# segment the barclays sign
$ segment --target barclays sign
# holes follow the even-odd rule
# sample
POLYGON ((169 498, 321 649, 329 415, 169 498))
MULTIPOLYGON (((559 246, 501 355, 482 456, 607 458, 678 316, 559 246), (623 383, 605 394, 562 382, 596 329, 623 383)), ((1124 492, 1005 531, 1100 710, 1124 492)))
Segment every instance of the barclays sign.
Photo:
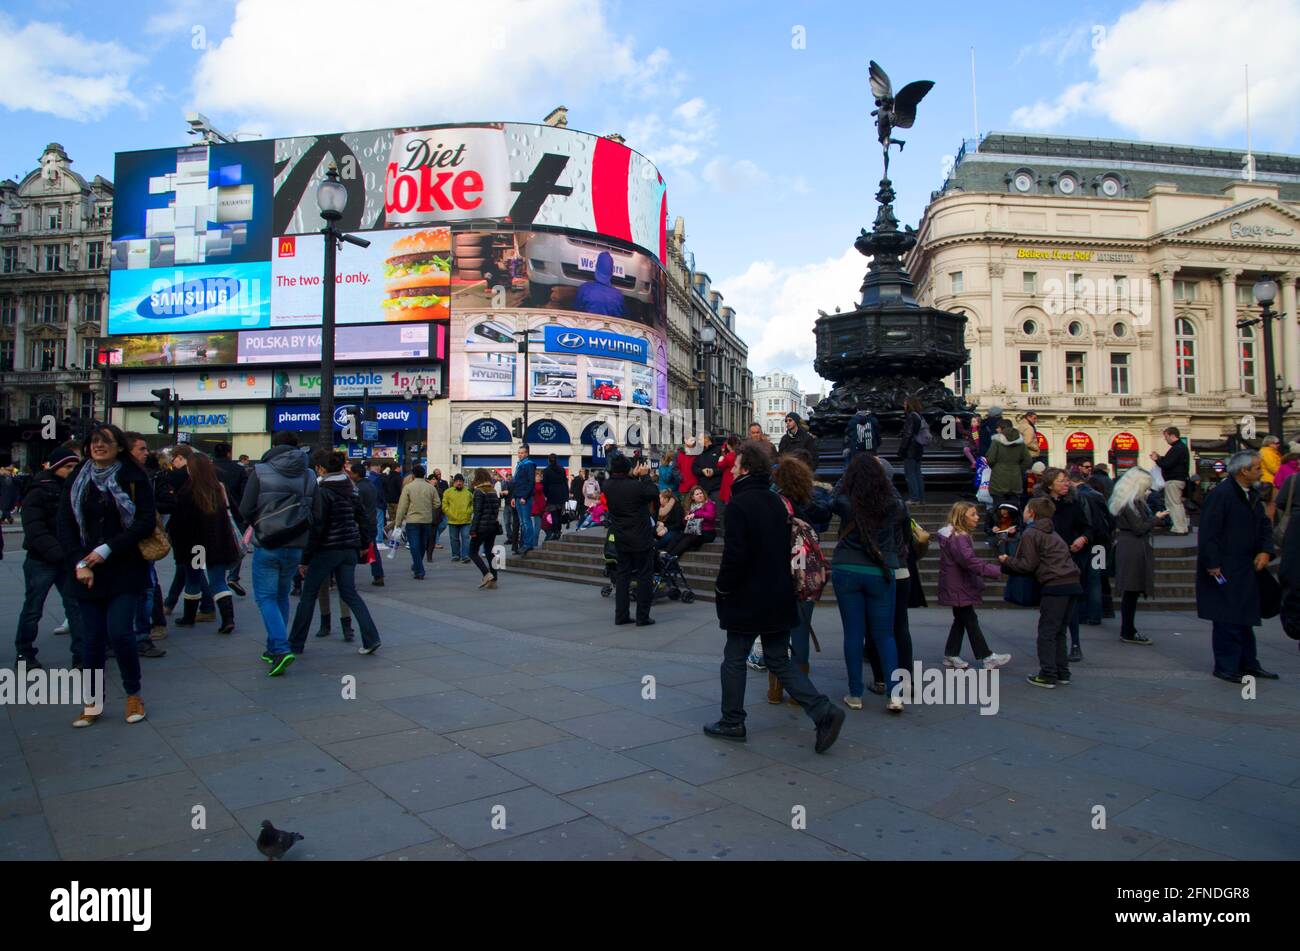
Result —
POLYGON ((583 330, 547 324, 544 328, 544 351, 550 353, 573 353, 635 362, 645 364, 649 362, 649 346, 646 339, 619 334, 606 330, 583 330))

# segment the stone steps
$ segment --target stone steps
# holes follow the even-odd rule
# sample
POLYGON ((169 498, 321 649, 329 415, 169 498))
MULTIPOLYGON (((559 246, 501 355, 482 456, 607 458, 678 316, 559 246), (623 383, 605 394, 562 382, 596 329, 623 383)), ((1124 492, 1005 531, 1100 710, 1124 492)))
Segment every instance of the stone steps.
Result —
MULTIPOLYGON (((566 535, 559 541, 547 542, 543 548, 529 553, 527 558, 507 555, 507 570, 559 580, 599 585, 606 583, 602 533, 593 531, 566 535)), ((1195 611, 1194 575, 1195 548, 1156 548, 1156 556, 1158 597, 1141 602, 1144 610, 1195 611)), ((711 600, 713 584, 721 557, 722 544, 715 542, 685 556, 682 565, 686 577, 699 599, 711 600)), ((938 558, 932 545, 931 551, 918 567, 921 581, 931 606, 937 606, 938 558)), ((1009 606, 1001 597, 1002 585, 996 581, 987 586, 984 606, 990 608, 1009 606)), ((828 586, 821 600, 834 602, 834 586, 828 586)), ((834 548, 833 541, 822 545, 828 559, 834 548)))

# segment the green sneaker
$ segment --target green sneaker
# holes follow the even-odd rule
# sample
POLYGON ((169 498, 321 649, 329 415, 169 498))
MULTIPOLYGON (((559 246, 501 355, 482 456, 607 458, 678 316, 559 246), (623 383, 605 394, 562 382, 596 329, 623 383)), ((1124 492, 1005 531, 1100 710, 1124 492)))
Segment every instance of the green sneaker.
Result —
POLYGON ((272 655, 271 666, 268 676, 273 677, 280 676, 297 657, 292 653, 272 655))
POLYGON ((274 663, 274 655, 268 651, 264 651, 260 656, 263 661, 269 664, 274 663))
POLYGON ((1054 689, 1056 685, 1055 681, 1039 674, 1033 674, 1026 677, 1027 683, 1039 687, 1050 689, 1054 689))

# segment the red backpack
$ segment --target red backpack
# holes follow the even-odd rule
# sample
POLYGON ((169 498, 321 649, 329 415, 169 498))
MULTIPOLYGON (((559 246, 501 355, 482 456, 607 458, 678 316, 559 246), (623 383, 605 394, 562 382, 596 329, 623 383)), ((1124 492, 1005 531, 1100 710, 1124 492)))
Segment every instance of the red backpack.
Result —
POLYGON ((829 566, 820 547, 818 534, 807 522, 796 517, 790 501, 782 495, 781 500, 787 510, 791 541, 791 571, 796 597, 802 601, 819 601, 829 578, 829 566))

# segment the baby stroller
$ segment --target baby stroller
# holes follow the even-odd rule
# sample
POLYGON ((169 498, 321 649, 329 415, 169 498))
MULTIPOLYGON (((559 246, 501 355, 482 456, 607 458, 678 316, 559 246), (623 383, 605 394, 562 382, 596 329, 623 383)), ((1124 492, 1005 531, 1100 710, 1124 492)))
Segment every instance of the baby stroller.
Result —
MULTIPOLYGON (((652 581, 654 588, 654 600, 659 600, 665 597, 669 600, 677 600, 689 604, 695 600, 695 593, 690 586, 677 558, 662 551, 655 551, 656 567, 652 581)), ((609 597, 614 589, 613 580, 617 564, 617 556, 614 531, 612 527, 607 527, 604 548, 605 574, 608 580, 601 588, 601 597, 609 597)), ((634 580, 631 587, 634 592, 636 583, 634 580)))

